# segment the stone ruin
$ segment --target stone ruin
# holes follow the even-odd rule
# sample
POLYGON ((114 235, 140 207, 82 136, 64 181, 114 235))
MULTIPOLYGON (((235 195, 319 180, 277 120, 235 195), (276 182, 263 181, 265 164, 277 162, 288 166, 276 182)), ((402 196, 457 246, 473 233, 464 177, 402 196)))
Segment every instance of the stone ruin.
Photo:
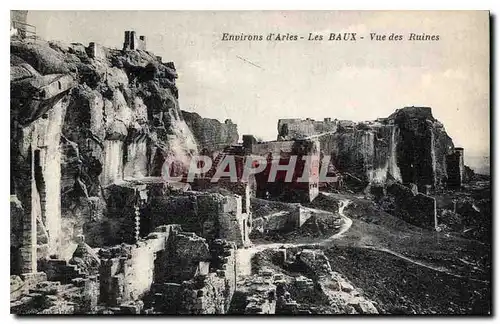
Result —
POLYGON ((413 106, 399 109, 387 118, 379 118, 373 121, 356 122, 326 118, 322 121, 294 119, 279 119, 278 124, 278 139, 282 141, 299 139, 318 138, 321 152, 326 155, 330 155, 336 166, 342 173, 367 184, 383 184, 393 180, 406 184, 416 184, 420 192, 426 192, 428 186, 434 189, 444 186, 461 186, 464 181, 463 149, 454 147, 453 141, 447 134, 442 123, 434 118, 430 107, 417 107, 413 106))
POLYGON ((387 211, 414 225, 432 228, 437 226, 436 202, 433 195, 448 188, 457 189, 469 180, 464 163, 464 150, 454 146, 452 139, 448 136, 442 123, 434 118, 430 107, 417 107, 413 106, 399 109, 388 117, 372 121, 356 122, 326 118, 322 121, 294 119, 279 119, 278 124, 278 141, 302 140, 314 138, 318 140, 321 153, 330 156, 345 185, 374 196, 378 202, 384 202, 387 211))
POLYGON ((19 277, 15 281, 15 287, 10 287, 18 294, 15 301, 11 302, 11 312, 18 314, 157 314, 171 313, 180 314, 224 314, 228 309, 235 286, 236 271, 234 253, 236 246, 223 240, 216 240, 209 242, 191 232, 184 232, 179 225, 164 225, 157 228, 146 237, 133 244, 123 244, 108 248, 98 248, 96 252, 98 262, 93 265, 92 271, 82 271, 81 266, 63 260, 51 259, 46 261, 51 265, 44 267, 45 271, 19 277))
POLYGON ((298 251, 294 248, 290 249, 275 249, 271 252, 277 256, 282 268, 278 269, 264 268, 259 268, 257 272, 244 278, 240 278, 232 302, 231 312, 238 314, 297 314, 301 315, 310 314, 378 314, 376 303, 365 297, 362 292, 358 290, 343 276, 332 270, 326 256, 319 250, 305 248, 298 251), (297 275, 291 276, 287 274, 287 270, 296 272, 297 268, 308 275, 297 275))
POLYGON ((146 50, 146 37, 141 35, 142 36, 137 37, 135 31, 125 31, 125 34, 123 46, 123 50, 146 50))
MULTIPOLYGON (((352 285, 345 281, 332 288, 330 278, 337 278, 320 252, 304 250, 291 263, 326 272, 318 278, 298 277, 288 282, 283 274, 265 268, 238 283, 237 251, 251 246, 250 232, 291 231, 322 217, 336 220, 335 226, 340 227, 340 218, 332 213, 310 209, 300 204, 310 202, 318 196, 321 184, 315 176, 305 183, 279 181, 272 183, 266 180, 269 170, 246 181, 241 180, 243 156, 256 156, 287 161, 291 155, 332 155, 336 176, 359 184, 382 204, 390 205, 394 213, 408 222, 431 228, 436 225, 436 203, 431 193, 444 185, 460 187, 466 179, 462 148, 456 148, 428 107, 406 107, 385 118, 363 123, 327 119, 323 121, 279 120, 277 141, 259 142, 251 135, 243 135, 243 143, 238 143, 237 127, 228 119, 223 124, 180 110, 176 83, 177 73, 172 62, 166 63, 146 50, 146 38, 126 30, 122 50, 107 48, 95 42, 87 44, 50 42, 12 37, 11 42, 11 312, 18 314, 224 314, 238 311, 249 314, 314 313, 310 306, 302 307, 288 290, 316 294, 320 286, 321 295, 353 307, 337 308, 337 312, 376 313, 374 305, 359 296, 350 296, 352 285), (174 160, 172 172, 185 178, 191 157, 201 152, 214 155, 214 166, 225 155, 237 155, 238 181, 234 183, 223 177, 216 184, 207 180, 214 170, 191 182, 170 183, 163 180, 165 162, 174 160), (266 206, 255 220, 253 213, 261 204, 266 206)), ((294 173, 294 181, 304 168, 300 162, 294 173)))
POLYGON ((93 42, 88 45, 26 40, 15 38, 11 39, 11 135, 12 169, 11 176, 11 312, 18 314, 48 314, 217 313, 226 313, 235 287, 236 270, 234 256, 236 248, 250 245, 251 214, 247 195, 243 197, 234 192, 224 193, 190 191, 187 183, 166 183, 162 177, 162 165, 168 159, 174 157, 181 162, 174 167, 180 175, 189 167, 189 158, 198 152, 197 142, 183 118, 177 101, 178 93, 175 83, 177 76, 173 63, 165 63, 145 50, 145 36, 138 37, 131 31, 125 33, 124 50, 109 49, 93 42), (172 300, 169 307, 165 310, 165 300, 172 300))

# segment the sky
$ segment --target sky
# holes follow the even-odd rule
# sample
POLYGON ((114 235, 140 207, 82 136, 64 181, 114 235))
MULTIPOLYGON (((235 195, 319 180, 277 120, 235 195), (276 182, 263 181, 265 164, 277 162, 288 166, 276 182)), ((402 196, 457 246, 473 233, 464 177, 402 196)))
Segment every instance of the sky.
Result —
POLYGON ((38 35, 44 39, 83 43, 96 42, 105 46, 122 48, 124 30, 135 30, 137 34, 146 36, 148 50, 162 57, 164 62, 173 61, 179 74, 178 82, 180 109, 197 112, 204 117, 224 120, 229 118, 238 125, 239 134, 252 134, 264 140, 275 140, 277 135, 277 122, 279 118, 309 118, 321 120, 326 117, 359 121, 386 117, 399 108, 406 106, 431 106, 435 118, 441 121, 456 145, 465 148, 465 157, 489 156, 490 143, 489 64, 489 17, 487 11, 287 11, 35 11, 28 11, 28 23, 36 26, 38 35), (232 34, 261 34, 265 37, 269 33, 298 34, 306 39, 293 42, 279 42, 221 41, 224 32, 232 34), (369 41, 370 33, 402 34, 407 40, 409 33, 439 35, 439 41, 369 41), (358 42, 307 41, 309 33, 330 34, 356 31, 358 42))

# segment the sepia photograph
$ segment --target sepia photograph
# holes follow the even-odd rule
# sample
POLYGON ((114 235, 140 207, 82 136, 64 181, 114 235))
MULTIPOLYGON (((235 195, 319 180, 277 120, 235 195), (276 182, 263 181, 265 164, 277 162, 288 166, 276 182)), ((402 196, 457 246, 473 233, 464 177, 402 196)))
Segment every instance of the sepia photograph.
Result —
POLYGON ((270 315, 345 315, 349 316, 426 315, 492 315, 492 208, 490 158, 490 60, 492 17, 489 11, 307 11, 87 10, 10 10, 10 313, 17 315, 270 315))

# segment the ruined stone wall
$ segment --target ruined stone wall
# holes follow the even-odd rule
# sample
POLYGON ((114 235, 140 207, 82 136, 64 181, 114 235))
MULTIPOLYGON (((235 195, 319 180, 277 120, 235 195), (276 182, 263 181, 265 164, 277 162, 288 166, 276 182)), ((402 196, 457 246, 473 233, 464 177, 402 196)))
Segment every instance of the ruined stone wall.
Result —
POLYGON ((463 149, 459 148, 455 148, 454 152, 446 156, 446 160, 447 174, 448 178, 447 180, 448 186, 453 187, 460 187, 465 180, 465 169, 463 155, 463 149))
POLYGON ((211 248, 212 260, 210 265, 211 269, 209 273, 201 274, 181 285, 179 293, 180 301, 178 311, 179 314, 226 314, 229 309, 234 292, 236 288, 236 267, 235 254, 236 246, 232 243, 218 240, 213 243, 211 248))
POLYGON ((204 149, 208 150, 209 153, 220 151, 227 146, 237 143, 239 138, 236 124, 232 123, 229 119, 222 123, 215 119, 203 118, 197 113, 182 111, 182 115, 187 124, 192 131, 198 145, 200 151, 204 149))
POLYGON ((211 182, 211 179, 207 178, 195 178, 191 185, 192 189, 198 191, 215 191, 219 189, 226 190, 242 197, 242 212, 250 214, 251 213, 250 204, 250 199, 252 194, 249 182, 238 181, 233 183, 230 178, 225 178, 221 177, 216 183, 211 182))
POLYGON ((107 249, 101 249, 100 284, 100 302, 110 306, 119 306, 142 299, 154 307, 156 312, 169 312, 194 314, 207 313, 224 313, 233 293, 235 284, 235 278, 234 243, 229 243, 222 241, 216 241, 209 247, 206 240, 189 232, 185 232, 177 225, 165 225, 157 228, 146 238, 133 245, 122 245, 107 249), (174 289, 176 294, 171 294, 174 289))
POLYGON ((253 214, 253 231, 264 233, 271 231, 291 231, 302 227, 311 217, 324 218, 333 218, 334 216, 329 212, 305 207, 297 203, 284 203, 277 201, 273 201, 256 198, 251 199, 253 214))
POLYGON ((242 247, 247 246, 250 242, 248 237, 250 228, 248 221, 248 214, 242 212, 242 201, 241 196, 234 195, 222 197, 222 204, 209 196, 202 196, 198 197, 198 212, 200 216, 209 220, 209 221, 204 224, 204 236, 210 237, 212 233, 218 231, 218 235, 212 236, 215 238, 220 238, 235 242, 237 246, 242 247), (216 218, 212 215, 221 215, 216 218), (211 221, 212 226, 209 226, 211 221))
POLYGON ((218 193, 187 192, 177 195, 158 197, 153 197, 150 204, 152 221, 156 224, 180 224, 188 231, 192 231, 204 237, 211 239, 224 239, 235 242, 239 247, 249 244, 248 236, 250 227, 248 223, 249 215, 242 212, 242 201, 241 196, 235 195, 223 195, 218 193))
POLYGON ((328 117, 323 121, 316 121, 312 119, 307 119, 303 120, 299 119, 278 119, 278 139, 299 139, 318 134, 328 132, 334 132, 337 128, 337 120, 332 121, 328 117))
POLYGON ((181 302, 179 313, 182 314, 225 314, 225 308, 224 296, 225 288, 225 280, 222 272, 219 276, 217 273, 209 273, 206 277, 193 280, 193 284, 189 285, 191 282, 182 285, 180 294, 181 302), (200 282, 196 282, 196 280, 200 280, 200 282))
POLYGON ((285 211, 281 211, 267 215, 263 217, 255 218, 254 223, 252 230, 255 236, 255 232, 263 233, 267 233, 270 231, 284 231, 291 230, 293 227, 292 223, 290 220, 292 216, 291 216, 290 212, 285 211))
POLYGON ((85 49, 89 57, 90 58, 101 61, 106 59, 106 52, 107 52, 106 48, 102 46, 102 45, 95 42, 90 42, 88 48, 85 49))
POLYGON ((261 172, 255 175, 256 191, 256 196, 262 198, 271 198, 287 201, 297 202, 298 201, 310 202, 319 194, 319 177, 320 143, 317 139, 275 141, 259 143, 254 143, 250 136, 245 136, 244 149, 250 154, 259 156, 266 159, 267 163, 266 168, 261 172), (284 165, 293 165, 292 178, 290 182, 287 170, 283 170, 283 167, 279 167, 275 177, 270 177, 271 172, 275 164, 284 165), (307 181, 297 181, 308 173, 309 177, 307 181), (309 170, 305 168, 309 165, 305 161, 306 156, 310 158, 309 170), (296 157, 295 163, 291 163, 292 157, 296 157))
POLYGON ((145 51, 146 49, 146 37, 141 35, 142 36, 137 36, 135 31, 125 31, 124 36, 124 40, 123 49, 126 50, 141 50, 145 51))
POLYGON ((29 292, 21 296, 21 298, 11 302, 10 309, 12 314, 18 314, 23 315, 32 314, 52 315, 91 314, 96 311, 99 294, 99 287, 97 277, 81 278, 76 279, 70 284, 63 285, 59 282, 47 281, 43 279, 43 273, 37 273, 36 278, 30 278, 23 276, 24 281, 22 283, 26 289, 29 287, 29 292))
MULTIPOLYGON (((348 173, 363 181, 376 184, 382 184, 389 180, 395 180, 405 183, 416 183, 422 192, 427 185, 434 187, 443 185, 447 179, 446 166, 446 156, 452 152, 454 146, 451 138, 447 135, 443 125, 432 116, 431 107, 405 107, 396 111, 388 117, 365 122, 334 121, 337 128, 331 128, 331 133, 324 134, 318 137, 322 153, 331 156, 337 169, 344 173, 348 173)), ((288 126, 303 137, 322 134, 322 132, 311 127, 307 128, 288 126)), ((287 121, 289 125, 307 125, 313 122, 312 121, 287 121)))
POLYGON ((251 153, 254 154, 258 155, 265 156, 269 153, 280 154, 278 153, 282 151, 287 152, 291 152, 294 146, 294 141, 272 141, 270 142, 265 142, 261 143, 253 144, 251 148, 251 153))
POLYGON ((299 227, 301 216, 301 205, 297 203, 286 203, 256 198, 252 198, 251 203, 253 214, 253 230, 261 232, 274 231, 290 231, 299 227))
POLYGON ((21 277, 11 276, 11 312, 18 314, 158 314, 225 314, 229 308, 236 285, 236 263, 235 258, 236 244, 223 240, 209 241, 190 232, 184 232, 179 225, 165 225, 158 227, 144 239, 140 239, 136 244, 122 244, 107 248, 99 248, 97 253, 82 241, 79 246, 82 253, 75 253, 71 263, 58 259, 50 259, 43 269, 46 273, 23 274, 21 277), (90 260, 86 257, 92 258, 92 270, 85 267, 84 263, 90 260))
POLYGON ((210 241, 191 232, 186 232, 178 230, 173 237, 169 245, 169 249, 161 262, 157 262, 156 266, 158 274, 155 278, 155 282, 170 282, 181 283, 192 278, 201 272, 207 271, 212 257, 211 256, 209 245, 210 241))
MULTIPOLYGON (((134 243, 136 239, 136 211, 139 205, 139 190, 145 190, 144 186, 140 187, 115 184, 106 188, 102 194, 107 204, 100 208, 105 208, 106 212, 105 216, 101 214, 96 217, 92 217, 92 215, 87 215, 82 225, 82 232, 86 237, 88 244, 95 247, 104 246, 111 246, 123 243, 134 243)), ((91 205, 90 210, 96 207, 91 205)))
MULTIPOLYGON (((137 241, 141 237, 145 237, 157 227, 166 223, 164 218, 155 219, 153 216, 150 201, 175 195, 176 190, 169 185, 160 177, 145 177, 138 180, 123 181, 106 187, 103 191, 103 195, 106 205, 97 205, 102 200, 95 200, 91 198, 92 204, 82 211, 86 214, 87 218, 83 225, 83 232, 87 238, 87 242, 92 246, 110 246, 125 243, 131 244, 137 241), (106 209, 106 216, 103 215, 103 209, 106 209)), ((154 210, 156 205, 152 204, 154 210)))
POLYGON ((100 271, 100 301, 107 305, 119 305, 125 302, 138 299, 146 294, 150 289, 156 275, 154 271, 159 269, 155 265, 157 254, 167 249, 169 243, 169 239, 175 229, 171 226, 163 226, 158 228, 153 232, 144 240, 139 241, 136 245, 125 245, 107 249, 102 249, 100 252, 101 262, 100 271))
POLYGON ((235 314, 276 314, 276 305, 278 286, 280 286, 280 282, 279 275, 274 274, 273 270, 267 269, 260 269, 259 273, 244 278, 244 281, 239 283, 234 299, 237 299, 233 303, 231 311, 235 314))

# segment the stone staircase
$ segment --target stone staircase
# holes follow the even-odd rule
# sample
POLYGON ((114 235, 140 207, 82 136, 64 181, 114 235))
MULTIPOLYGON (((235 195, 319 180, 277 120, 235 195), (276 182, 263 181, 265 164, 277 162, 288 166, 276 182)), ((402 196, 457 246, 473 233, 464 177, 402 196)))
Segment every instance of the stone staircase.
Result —
POLYGON ((207 178, 212 178, 215 174, 218 166, 221 162, 225 156, 231 155, 236 156, 241 156, 243 155, 242 148, 241 146, 232 145, 224 148, 222 152, 218 154, 216 158, 213 161, 211 169, 205 174, 206 179, 207 178))
POLYGON ((66 284, 56 281, 41 281, 37 283, 18 299, 10 302, 10 309, 12 314, 47 314, 51 315, 58 314, 85 314, 91 312, 96 309, 99 292, 99 283, 96 276, 91 276, 88 278, 77 278, 66 284))
POLYGON ((47 269, 45 271, 47 275, 49 281, 59 281, 63 284, 69 284, 73 279, 80 278, 86 278, 87 274, 83 271, 76 265, 70 264, 65 260, 59 259, 49 259, 46 265, 47 269))

